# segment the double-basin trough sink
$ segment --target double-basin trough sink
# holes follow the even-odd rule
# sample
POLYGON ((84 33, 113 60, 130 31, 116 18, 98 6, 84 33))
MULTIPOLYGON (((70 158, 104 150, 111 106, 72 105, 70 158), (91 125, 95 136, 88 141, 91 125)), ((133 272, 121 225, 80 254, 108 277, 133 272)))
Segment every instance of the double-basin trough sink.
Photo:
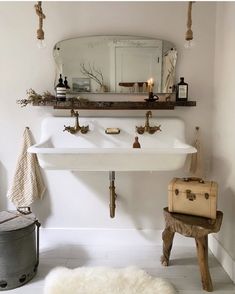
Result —
POLYGON ((41 133, 41 138, 39 143, 30 147, 28 152, 37 154, 40 166, 45 169, 56 170, 87 171, 167 171, 179 169, 183 166, 187 155, 191 153, 195 153, 197 149, 185 143, 185 126, 183 121, 177 118, 150 118, 150 125, 161 125, 161 130, 151 134, 147 132, 140 134, 136 134, 136 126, 145 126, 145 117, 83 117, 79 120, 80 125, 89 125, 89 131, 85 134, 80 132, 73 134, 67 132, 63 132, 64 126, 74 126, 74 117, 49 117, 42 120, 41 133), (108 128, 121 130, 119 134, 108 134, 105 132, 108 128), (137 135, 141 148, 133 148, 133 144, 137 135))

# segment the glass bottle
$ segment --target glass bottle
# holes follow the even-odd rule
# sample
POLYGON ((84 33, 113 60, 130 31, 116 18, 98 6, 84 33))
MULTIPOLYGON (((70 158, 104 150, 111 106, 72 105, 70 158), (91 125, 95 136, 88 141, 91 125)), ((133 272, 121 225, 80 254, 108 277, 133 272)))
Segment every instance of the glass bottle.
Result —
POLYGON ((65 77, 64 81, 64 85, 66 89, 70 89, 70 88, 68 84, 67 77, 65 77))
POLYGON ((60 74, 59 82, 56 87, 56 97, 58 101, 66 101, 66 88, 63 82, 62 75, 60 74))
POLYGON ((187 101, 188 99, 188 84, 184 82, 184 77, 182 77, 181 76, 180 81, 177 85, 177 90, 176 101, 187 101))
POLYGON ((67 94, 69 94, 70 88, 70 86, 68 84, 67 78, 65 75, 64 81, 64 85, 66 89, 66 97, 67 99, 67 94))

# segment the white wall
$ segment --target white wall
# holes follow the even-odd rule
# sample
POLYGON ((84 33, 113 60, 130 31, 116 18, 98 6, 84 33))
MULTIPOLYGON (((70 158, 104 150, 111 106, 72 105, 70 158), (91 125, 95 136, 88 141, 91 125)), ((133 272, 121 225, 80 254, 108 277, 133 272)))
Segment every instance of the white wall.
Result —
MULTIPOLYGON (((23 132, 25 126, 30 126, 36 140, 39 140, 40 124, 43 117, 53 113, 53 109, 31 107, 21 108, 16 103, 16 99, 25 97, 25 91, 31 87, 40 93, 46 90, 53 91, 54 73, 54 63, 52 55, 53 44, 62 39, 78 36, 112 34, 138 35, 142 36, 162 38, 174 42, 179 52, 179 58, 177 68, 177 78, 184 76, 190 87, 189 95, 192 100, 197 100, 198 105, 194 108, 179 108, 174 111, 154 111, 154 115, 159 116, 171 115, 183 118, 186 124, 188 142, 192 139, 195 125, 201 126, 205 155, 205 162, 208 167, 210 162, 211 136, 211 111, 213 76, 215 8, 215 3, 198 2, 193 6, 193 26, 194 34, 197 45, 192 51, 186 51, 183 46, 186 23, 187 2, 80 2, 43 2, 43 8, 47 17, 45 23, 45 36, 47 44, 47 48, 43 50, 37 50, 35 38, 38 21, 34 11, 33 2, 0 2, 0 34, 1 38, 0 71, 0 79, 1 83, 0 92, 1 105, 0 110, 0 194, 0 209, 7 207, 6 192, 13 175, 23 132)), ((48 171, 44 173, 48 189, 43 201, 35 203, 33 208, 44 227, 109 228, 126 228, 161 229, 163 225, 162 208, 167 205, 167 185, 172 176, 181 176, 184 172, 122 173, 116 173, 116 189, 118 194, 117 215, 114 220, 110 220, 108 211, 109 185, 107 173, 76 173, 48 171)), ((139 114, 144 116, 145 111, 126 111, 125 115, 139 114)))
MULTIPOLYGON (((235 268, 235 231, 234 227, 235 221, 235 135, 234 127, 235 123, 234 111, 235 107, 234 89, 235 81, 235 60, 234 56, 235 48, 235 2, 227 3, 217 3, 216 26, 215 69, 215 77, 214 88, 215 90, 213 102, 213 119, 212 128, 213 140, 212 175, 219 183, 220 188, 219 199, 219 207, 224 213, 224 218, 222 228, 218 236, 219 241, 227 252, 234 260, 234 270, 235 268)), ((235 271, 233 275, 235 282, 235 271)))

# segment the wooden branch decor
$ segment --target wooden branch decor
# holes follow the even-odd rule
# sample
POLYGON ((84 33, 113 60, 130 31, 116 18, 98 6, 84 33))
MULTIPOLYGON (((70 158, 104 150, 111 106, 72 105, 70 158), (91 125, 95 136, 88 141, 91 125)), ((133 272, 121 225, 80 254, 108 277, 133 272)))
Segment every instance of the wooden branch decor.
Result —
POLYGON ((37 16, 38 14, 39 20, 39 29, 37 31, 37 39, 40 40, 44 40, 43 22, 43 19, 47 18, 46 17, 42 10, 42 1, 38 1, 38 3, 34 5, 36 12, 37 16))
POLYGON ((84 63, 81 63, 80 65, 81 69, 81 73, 95 81, 97 83, 101 86, 104 84, 103 74, 102 74, 101 70, 94 67, 94 64, 93 67, 92 67, 89 62, 89 65, 87 69, 84 63))

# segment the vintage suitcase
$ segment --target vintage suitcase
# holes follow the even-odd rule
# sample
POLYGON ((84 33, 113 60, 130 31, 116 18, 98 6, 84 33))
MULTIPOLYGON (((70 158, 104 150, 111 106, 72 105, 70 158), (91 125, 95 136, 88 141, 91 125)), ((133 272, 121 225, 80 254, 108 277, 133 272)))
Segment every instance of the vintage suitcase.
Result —
POLYGON ((0 291, 12 289, 20 286, 28 282, 36 274, 39 261, 39 223, 31 212, 24 214, 17 211, 1 211, 0 214, 0 291))
POLYGON ((213 219, 217 218, 216 217, 217 203, 217 196, 218 186, 216 182, 210 181, 203 181, 202 179, 194 178, 173 178, 168 186, 168 208, 170 212, 174 212, 205 217, 213 219))

